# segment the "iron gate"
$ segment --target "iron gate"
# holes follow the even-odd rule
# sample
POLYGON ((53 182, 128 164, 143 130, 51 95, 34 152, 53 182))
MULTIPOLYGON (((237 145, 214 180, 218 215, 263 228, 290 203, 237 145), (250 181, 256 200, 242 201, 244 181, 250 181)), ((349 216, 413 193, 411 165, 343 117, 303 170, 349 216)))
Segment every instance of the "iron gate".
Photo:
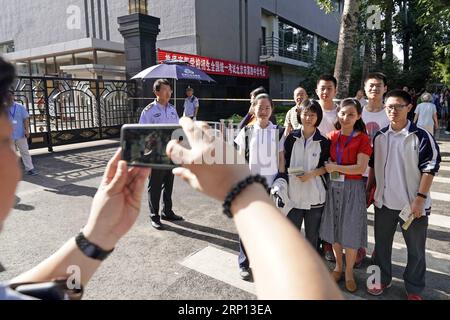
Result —
POLYGON ((135 96, 136 87, 134 83, 120 80, 105 80, 66 78, 42 77, 18 77, 14 87, 15 100, 26 107, 30 115, 30 127, 31 135, 29 143, 31 148, 38 148, 47 147, 51 152, 53 146, 104 139, 117 138, 120 134, 120 129, 123 124, 137 122, 141 110, 134 106, 131 98, 135 96))

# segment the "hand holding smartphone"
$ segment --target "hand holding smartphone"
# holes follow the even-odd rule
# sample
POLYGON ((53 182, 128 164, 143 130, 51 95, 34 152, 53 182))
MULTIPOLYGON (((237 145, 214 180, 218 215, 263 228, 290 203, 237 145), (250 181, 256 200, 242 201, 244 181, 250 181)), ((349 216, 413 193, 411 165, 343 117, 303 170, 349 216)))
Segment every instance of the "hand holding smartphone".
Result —
POLYGON ((132 125, 125 125, 122 127, 121 134, 122 160, 126 160, 129 166, 148 167, 158 169, 172 169, 177 167, 166 154, 166 147, 169 141, 174 140, 183 141, 187 141, 183 130, 180 125, 153 124, 147 125, 134 124, 132 125))

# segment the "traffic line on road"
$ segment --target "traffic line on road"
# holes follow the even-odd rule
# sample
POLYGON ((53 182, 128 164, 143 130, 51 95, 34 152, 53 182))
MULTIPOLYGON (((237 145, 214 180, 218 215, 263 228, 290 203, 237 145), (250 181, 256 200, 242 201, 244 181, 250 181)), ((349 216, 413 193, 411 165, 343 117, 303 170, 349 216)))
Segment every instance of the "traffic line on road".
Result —
POLYGON ((433 179, 433 182, 443 183, 448 184, 450 184, 450 178, 443 177, 437 176, 436 175, 433 179))
MULTIPOLYGON (((186 267, 237 288, 252 294, 256 296, 256 289, 254 283, 244 281, 240 279, 237 265, 238 257, 237 255, 212 246, 208 246, 186 258, 181 264, 186 267)), ((345 298, 351 300, 360 300, 363 298, 344 292, 342 292, 345 298)))
MULTIPOLYGON (((429 225, 450 229, 450 216, 446 216, 433 213, 431 213, 428 220, 429 225)), ((367 209, 368 213, 374 214, 374 208, 375 207, 371 206, 367 209)))

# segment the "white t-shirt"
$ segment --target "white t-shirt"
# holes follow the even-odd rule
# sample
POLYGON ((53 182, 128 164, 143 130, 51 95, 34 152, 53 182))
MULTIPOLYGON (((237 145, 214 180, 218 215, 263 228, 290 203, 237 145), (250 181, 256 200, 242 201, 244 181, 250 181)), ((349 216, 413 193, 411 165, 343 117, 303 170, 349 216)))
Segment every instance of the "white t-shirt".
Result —
POLYGON ((318 128, 320 132, 323 136, 327 136, 330 132, 337 130, 336 129, 334 125, 337 120, 337 113, 336 106, 334 106, 333 110, 329 111, 322 108, 323 114, 323 118, 318 128))
POLYGON ((278 172, 278 167, 279 153, 284 150, 284 137, 280 138, 279 130, 276 125, 275 125, 270 122, 267 128, 263 129, 256 123, 253 125, 253 129, 247 129, 247 132, 244 127, 236 137, 235 142, 239 147, 240 152, 244 152, 246 140, 245 137, 246 131, 249 135, 248 139, 249 163, 249 167, 252 174, 259 174, 265 177, 269 186, 271 186, 278 172))
POLYGON ((405 139, 409 132, 410 121, 407 126, 399 132, 395 132, 390 128, 388 132, 388 155, 386 161, 384 176, 385 174, 385 181, 393 181, 391 177, 396 177, 394 183, 385 184, 385 189, 383 193, 383 205, 392 210, 402 210, 409 202, 408 190, 406 183, 406 175, 408 174, 404 169, 404 162, 405 164, 403 149, 405 139))
MULTIPOLYGON (((366 126, 367 132, 369 136, 372 145, 373 139, 376 133, 380 130, 388 126, 389 126, 390 122, 385 110, 384 108, 378 112, 368 112, 364 107, 362 114, 362 118, 366 126)), ((368 167, 363 175, 364 177, 368 177, 370 168, 368 167)))
POLYGON ((418 104, 415 110, 415 114, 418 114, 418 120, 417 125, 423 127, 429 127, 434 125, 433 116, 437 111, 436 106, 432 103, 426 102, 425 102, 418 104))
POLYGON ((370 112, 365 109, 367 108, 364 108, 362 114, 362 118, 366 126, 367 132, 371 141, 372 142, 375 135, 378 131, 388 126, 389 126, 390 122, 385 110, 386 109, 383 109, 378 112, 370 112))
POLYGON ((362 97, 359 101, 362 108, 363 107, 364 108, 367 104, 368 106, 368 100, 363 97, 363 99, 362 97))

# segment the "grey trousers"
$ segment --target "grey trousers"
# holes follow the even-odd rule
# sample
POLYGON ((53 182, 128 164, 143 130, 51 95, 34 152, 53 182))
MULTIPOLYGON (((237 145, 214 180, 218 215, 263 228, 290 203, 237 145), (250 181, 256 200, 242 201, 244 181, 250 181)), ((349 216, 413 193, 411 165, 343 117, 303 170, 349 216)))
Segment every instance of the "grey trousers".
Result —
POLYGON ((305 220, 305 234, 306 238, 311 244, 314 248, 318 248, 319 232, 321 219, 324 207, 315 208, 308 210, 304 210, 295 208, 290 211, 287 216, 290 221, 301 231, 303 220, 305 220))
MULTIPOLYGON (((428 216, 424 216, 414 220, 406 231, 401 229, 407 248, 407 264, 403 276, 407 293, 409 294, 421 294, 425 286, 426 263, 425 254, 425 247, 427 235, 428 221, 428 216)), ((381 284, 388 285, 392 279, 392 247, 395 232, 398 224, 402 225, 404 221, 399 218, 400 211, 396 210, 392 210, 383 206, 381 209, 375 207, 375 264, 379 266, 381 270, 381 284)))

